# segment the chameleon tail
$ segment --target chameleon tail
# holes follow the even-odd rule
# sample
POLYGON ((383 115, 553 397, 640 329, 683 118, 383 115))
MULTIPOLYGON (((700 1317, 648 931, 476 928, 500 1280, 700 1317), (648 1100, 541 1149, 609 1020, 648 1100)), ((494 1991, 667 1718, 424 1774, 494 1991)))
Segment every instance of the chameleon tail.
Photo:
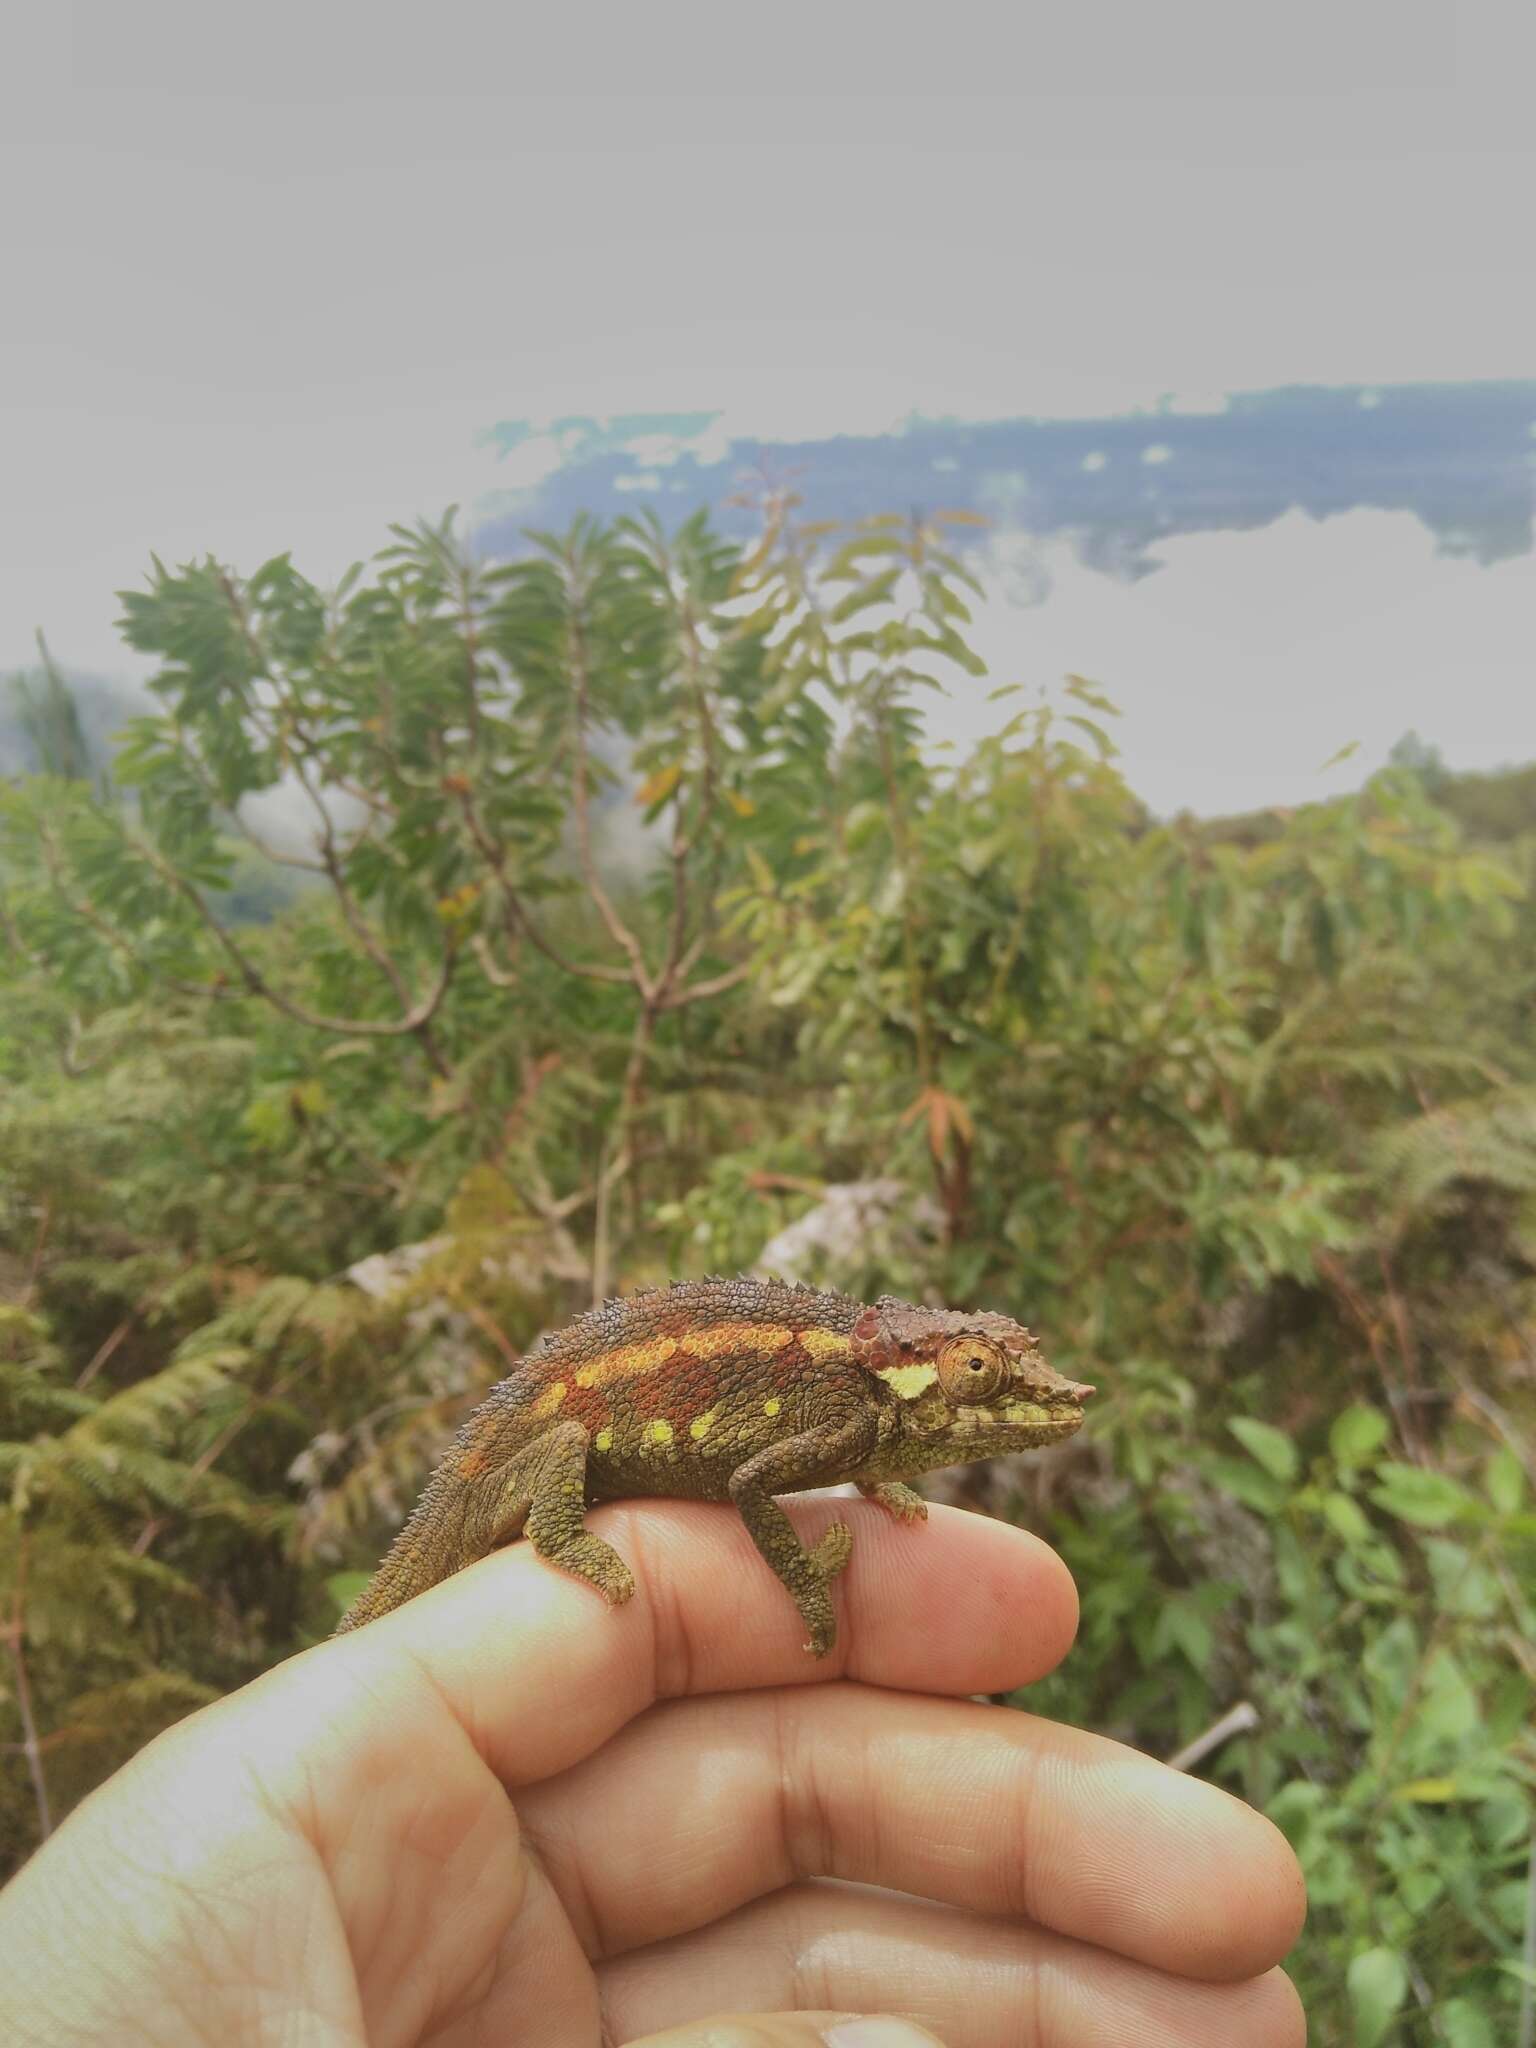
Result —
POLYGON ((344 1614, 333 1633, 339 1634, 359 1628, 454 1574, 466 1562, 461 1543, 466 1504, 456 1497, 466 1492, 462 1485, 439 1469, 398 1534, 371 1580, 344 1614))

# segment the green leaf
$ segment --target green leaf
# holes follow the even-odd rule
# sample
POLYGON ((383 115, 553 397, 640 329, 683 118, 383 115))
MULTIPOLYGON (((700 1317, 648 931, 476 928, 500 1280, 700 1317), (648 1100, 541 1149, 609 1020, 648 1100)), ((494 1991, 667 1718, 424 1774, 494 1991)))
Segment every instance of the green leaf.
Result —
POLYGON ((1277 1428, 1251 1418, 1236 1417, 1229 1420, 1228 1427, 1249 1453, 1272 1478, 1282 1482, 1291 1482, 1297 1475, 1299 1460, 1293 1440, 1277 1428))
POLYGON ((1356 1955, 1349 1964, 1345 1981, 1356 2021, 1355 2048, 1376 2048, 1385 2036, 1406 1995, 1409 1981, 1407 1967, 1401 1955, 1391 1948, 1377 1947, 1356 1955))
POLYGON ((348 1571, 328 1575, 325 1581, 326 1590, 339 1612, 346 1610, 370 1582, 372 1574, 365 1571, 348 1571))
POLYGON ((1107 732, 1097 722, 1076 714, 1065 714, 1065 723, 1081 728, 1092 740, 1099 758, 1104 761, 1113 760, 1118 754, 1119 750, 1107 732))
POLYGON ((1458 1780, 1453 1777, 1415 1779, 1396 1787, 1392 1795, 1394 1801, 1421 1804, 1446 1804, 1459 1798, 1458 1780))
POLYGON ((1458 1744, 1481 1726, 1481 1714, 1479 1700, 1458 1659, 1450 1651, 1441 1651, 1431 1660, 1415 1715, 1416 1732, 1458 1744))
POLYGON ((886 813, 879 803, 867 799, 851 806, 844 820, 844 842, 851 851, 858 851, 883 832, 887 824, 886 813))
POLYGON ((1204 1468, 1211 1480, 1245 1506, 1264 1516, 1276 1516, 1284 1511, 1289 1497, 1287 1487, 1246 1461, 1216 1456, 1205 1458, 1204 1468))
POLYGON ((1373 1532, 1368 1519, 1358 1504, 1349 1496, 1337 1491, 1332 1491, 1325 1495, 1322 1504, 1322 1512, 1329 1526, 1344 1543, 1353 1546, 1363 1545, 1372 1539, 1373 1532))
POLYGON ((1159 1650, 1175 1649, 1181 1652, 1195 1671, 1203 1674, 1209 1665, 1214 1646, 1212 1627, 1191 1600, 1174 1598, 1166 1601, 1159 1616, 1154 1639, 1159 1650))
POLYGON ((899 565, 850 590, 832 609, 828 616, 831 623, 842 623, 866 609, 891 602, 894 590, 902 572, 899 565))
POLYGON ((1440 2006, 1436 2016, 1447 2048, 1497 2048, 1492 2021, 1485 2008, 1467 1999, 1454 1998, 1440 2006))
POLYGON ((755 846, 748 844, 744 850, 747 861, 759 890, 766 894, 775 893, 775 877, 767 862, 755 846))
POLYGON ((1370 1491, 1373 1502, 1389 1514, 1420 1528, 1442 1528, 1477 1507, 1474 1499, 1459 1484, 1442 1473, 1388 1461, 1378 1468, 1378 1484, 1370 1491))
POLYGON ((1492 1504, 1501 1514, 1512 1515, 1519 1511, 1525 1498, 1526 1480, 1522 1465, 1512 1449, 1502 1444, 1490 1457, 1484 1476, 1485 1489, 1492 1504))
POLYGON ((1356 1467, 1365 1463, 1388 1437, 1390 1430, 1389 1420, 1378 1409, 1357 1402, 1343 1410, 1334 1420, 1329 1433, 1329 1448, 1337 1464, 1356 1467))
POLYGON ((1487 1621, 1499 1613, 1504 1599, 1497 1574, 1463 1543, 1428 1535, 1422 1541, 1430 1569, 1437 1611, 1487 1621))

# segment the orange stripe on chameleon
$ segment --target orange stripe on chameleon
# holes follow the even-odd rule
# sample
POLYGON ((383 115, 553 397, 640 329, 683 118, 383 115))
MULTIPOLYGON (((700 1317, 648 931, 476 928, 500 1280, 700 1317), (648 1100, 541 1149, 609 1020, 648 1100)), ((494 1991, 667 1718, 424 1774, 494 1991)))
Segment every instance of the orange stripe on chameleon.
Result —
POLYGON ((573 1376, 577 1388, 588 1388, 607 1385, 617 1381, 641 1376, 658 1370, 672 1358, 677 1347, 675 1338, 661 1335, 636 1343, 617 1347, 580 1367, 573 1376))
POLYGON ((618 1347, 580 1366, 573 1376, 576 1387, 583 1389, 606 1386, 656 1373, 680 1353, 702 1361, 738 1351, 778 1352, 794 1340, 796 1333, 788 1327, 740 1321, 722 1321, 676 1338, 663 1334, 618 1347))
POLYGON ((751 1351, 778 1351, 793 1342, 797 1333, 788 1327, 739 1321, 715 1323, 678 1339, 678 1348, 696 1358, 707 1359, 734 1352, 751 1351))

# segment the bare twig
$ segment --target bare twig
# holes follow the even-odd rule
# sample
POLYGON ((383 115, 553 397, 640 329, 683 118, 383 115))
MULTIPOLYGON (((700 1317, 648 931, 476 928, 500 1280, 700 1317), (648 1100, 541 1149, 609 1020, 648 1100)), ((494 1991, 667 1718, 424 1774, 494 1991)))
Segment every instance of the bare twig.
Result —
POLYGON ((743 962, 732 968, 701 982, 671 989, 660 1007, 669 1012, 727 991, 744 981, 751 973, 751 962, 743 962))
POLYGON ((23 1528, 18 1542, 16 1575, 11 1614, 2 1632, 14 1674, 16 1703, 23 1739, 20 1746, 27 1763, 38 1815, 39 1840, 46 1840, 52 1831, 51 1811, 24 1650, 26 1585, 30 1548, 30 1531, 23 1528))
POLYGON ((1248 1700, 1237 1704, 1193 1740, 1167 1759, 1168 1768, 1178 1771, 1188 1771, 1234 1736, 1251 1731, 1261 1723, 1258 1711, 1248 1700))
MULTIPOLYGON (((507 871, 505 850, 490 834, 480 817, 468 788, 454 789, 467 828, 476 847, 495 873, 502 895, 504 928, 511 944, 524 937, 564 972, 584 978, 631 985, 634 980, 629 970, 608 963, 573 960, 548 940, 532 919, 507 871)), ((514 987, 516 979, 491 966, 484 939, 478 937, 473 950, 494 987, 514 987)))
POLYGON ((172 889, 186 901, 233 964, 246 988, 294 1020, 310 1027, 341 1035, 383 1037, 418 1035, 439 1009, 453 975, 457 955, 451 942, 446 946, 435 986, 399 1018, 387 1020, 338 1018, 309 1010, 268 983, 229 930, 220 924, 193 885, 165 861, 153 846, 142 840, 136 842, 138 851, 172 889))
POLYGON ((630 963, 630 977, 644 1001, 653 993, 652 980, 639 942, 619 915, 598 874, 591 834, 588 778, 589 770, 587 723, 589 715, 590 673, 586 643, 579 606, 586 594, 569 570, 567 580, 572 606, 567 652, 573 699, 572 730, 574 753, 572 792, 572 812, 579 867, 585 888, 615 944, 624 952, 630 963))
POLYGON ((1533 1830, 1529 1852, 1522 1954, 1521 1998, 1517 2025, 1516 2048, 1532 2048, 1536 2040, 1536 1830, 1533 1830))
POLYGON ((40 1276, 42 1261, 53 1222, 53 1201, 51 1193, 44 1195, 38 1227, 29 1264, 27 1279, 21 1293, 20 1306, 24 1309, 30 1306, 35 1297, 40 1276))

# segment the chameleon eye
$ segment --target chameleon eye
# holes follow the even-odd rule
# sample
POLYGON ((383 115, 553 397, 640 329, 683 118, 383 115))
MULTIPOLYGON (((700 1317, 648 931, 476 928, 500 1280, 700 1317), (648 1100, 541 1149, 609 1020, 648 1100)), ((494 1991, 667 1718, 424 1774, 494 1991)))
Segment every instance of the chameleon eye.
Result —
POLYGON ((947 1399, 958 1404, 986 1402, 996 1394, 1007 1378, 1007 1365, 1003 1354, 988 1339, 977 1337, 959 1337, 945 1343, 937 1362, 940 1385, 947 1399))

